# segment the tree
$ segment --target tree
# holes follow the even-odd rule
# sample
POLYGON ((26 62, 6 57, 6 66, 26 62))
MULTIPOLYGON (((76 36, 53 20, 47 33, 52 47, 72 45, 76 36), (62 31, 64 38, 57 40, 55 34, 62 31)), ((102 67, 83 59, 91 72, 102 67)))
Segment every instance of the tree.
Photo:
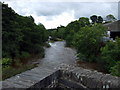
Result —
POLYGON ((90 18, 92 21, 92 23, 96 23, 97 21, 97 16, 95 15, 91 16, 90 18))
POLYGON ((110 14, 106 16, 106 20, 109 21, 115 21, 116 19, 114 15, 110 14))
POLYGON ((91 62, 96 61, 96 60, 100 53, 100 49, 102 46, 102 37, 105 35, 106 31, 104 26, 98 24, 91 27, 92 26, 86 26, 80 29, 79 32, 75 33, 73 39, 74 37, 73 42, 73 44, 77 50, 77 52, 79 56, 80 59, 91 62))
POLYGON ((5 57, 9 57, 13 58, 18 55, 19 51, 19 41, 21 41, 22 37, 21 33, 21 29, 17 27, 20 25, 18 24, 20 23, 16 22, 17 14, 13 11, 15 10, 13 10, 9 7, 7 6, 9 5, 3 4, 2 5, 2 27, 3 25, 2 30, 2 47, 3 45, 2 50, 3 59, 5 57))
POLYGON ((9 5, 3 4, 2 5, 2 27, 3 25, 2 34, 2 57, 5 58, 12 58, 13 61, 16 58, 22 58, 20 57, 27 55, 25 56, 27 56, 34 54, 39 54, 44 53, 43 45, 46 41, 48 37, 47 31, 46 30, 44 26, 44 25, 41 24, 37 25, 34 23, 34 18, 31 16, 23 16, 19 15, 12 10, 13 9, 7 6, 9 5), (25 55, 23 55, 24 53, 25 55))
POLYGON ((83 27, 90 24, 89 19, 90 18, 82 17, 78 19, 80 20, 78 21, 81 26, 82 27, 83 27))
POLYGON ((29 19, 30 17, 33 23, 34 21, 34 19, 30 14, 29 19))
POLYGON ((98 16, 97 24, 98 23, 102 23, 103 22, 103 18, 100 16, 98 16))

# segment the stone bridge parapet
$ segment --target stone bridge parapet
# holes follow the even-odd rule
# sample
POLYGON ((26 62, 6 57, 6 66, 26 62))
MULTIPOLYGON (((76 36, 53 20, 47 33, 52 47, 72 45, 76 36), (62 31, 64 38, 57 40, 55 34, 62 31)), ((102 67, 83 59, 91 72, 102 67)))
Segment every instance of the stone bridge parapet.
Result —
POLYGON ((109 74, 104 74, 99 72, 86 69, 80 68, 82 67, 77 67, 64 64, 59 65, 61 66, 53 67, 54 68, 37 67, 35 68, 22 73, 14 76, 3 81, 2 82, 2 90, 16 90, 20 89, 25 90, 33 90, 33 88, 38 90, 44 90, 44 88, 61 88, 66 90, 67 89, 74 90, 76 88, 81 88, 87 90, 95 88, 97 88, 101 90, 103 89, 106 90, 119 89, 120 87, 120 77, 116 77, 109 74))

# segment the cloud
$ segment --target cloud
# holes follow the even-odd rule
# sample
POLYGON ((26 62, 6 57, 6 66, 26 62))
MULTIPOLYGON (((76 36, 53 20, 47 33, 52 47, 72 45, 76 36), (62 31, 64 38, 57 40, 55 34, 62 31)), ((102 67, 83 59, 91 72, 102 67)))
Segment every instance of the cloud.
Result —
MULTIPOLYGON (((112 2, 46 2, 42 0, 42 2, 38 0, 6 0, 2 0, 15 10, 18 14, 26 16, 32 15, 35 19, 36 24, 37 23, 41 23, 44 24, 46 28, 52 28, 56 27, 60 25, 67 25, 68 23, 81 17, 89 17, 94 14, 99 15, 104 17, 109 14, 113 14, 116 17, 118 17, 118 5, 115 1, 114 3, 112 2)), ((101 1, 105 1, 107 0, 103 0, 101 1)), ((50 1, 52 0, 48 0, 50 1)))
POLYGON ((89 2, 87 3, 80 3, 79 8, 78 6, 78 11, 76 8, 75 13, 75 17, 78 18, 81 16, 83 16, 84 18, 84 16, 88 17, 95 14, 95 15, 99 15, 104 17, 109 14, 111 13, 112 14, 116 16, 117 18, 118 8, 117 3, 106 3, 98 2, 96 3, 92 2, 94 3, 89 2))
POLYGON ((69 11, 71 12, 63 12, 62 14, 54 16, 49 17, 49 18, 45 16, 38 16, 34 15, 32 16, 36 18, 36 22, 35 20, 36 23, 42 22, 42 25, 43 23, 46 27, 47 28, 55 28, 55 26, 58 27, 56 26, 64 25, 65 26, 72 21, 76 20, 74 18, 74 11, 69 11), (70 13, 72 14, 69 14, 70 13), (51 20, 48 20, 49 19, 51 20))

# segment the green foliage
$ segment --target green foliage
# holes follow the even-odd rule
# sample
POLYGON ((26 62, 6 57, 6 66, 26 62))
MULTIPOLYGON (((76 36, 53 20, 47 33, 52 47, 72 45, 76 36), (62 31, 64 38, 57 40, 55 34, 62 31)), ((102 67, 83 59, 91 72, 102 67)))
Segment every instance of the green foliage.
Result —
POLYGON ((111 41, 106 43, 105 47, 102 47, 101 50, 101 62, 104 63, 104 66, 107 71, 109 71, 111 67, 113 67, 116 63, 116 62, 120 61, 120 38, 117 38, 115 42, 111 41))
POLYGON ((106 42, 104 42, 103 37, 105 37, 107 34, 106 30, 107 30, 103 25, 103 17, 94 15, 90 17, 92 21, 95 24, 90 24, 89 19, 84 17, 80 18, 79 19, 79 20, 74 21, 68 24, 64 29, 62 28, 58 28, 53 30, 51 36, 55 38, 55 39, 59 37, 60 38, 62 38, 66 40, 66 46, 68 46, 75 47, 77 51, 77 56, 80 60, 90 62, 94 62, 98 63, 103 64, 103 68, 108 72, 110 71, 112 74, 117 75, 118 75, 118 70, 120 71, 118 67, 120 66, 117 64, 116 64, 119 60, 120 62, 120 41, 119 37, 115 42, 110 41, 106 42))
POLYGON ((48 30, 50 31, 50 35, 52 36, 52 40, 59 40, 56 38, 65 39, 66 40, 66 44, 67 46, 71 46, 74 44, 72 42, 74 34, 78 32, 80 28, 85 26, 90 25, 89 18, 84 17, 80 17, 82 18, 79 18, 79 20, 74 21, 70 23, 65 27, 63 26, 57 27, 57 29, 48 30))
POLYGON ((73 32, 78 32, 78 31, 80 27, 79 23, 76 19, 76 21, 74 21, 70 23, 66 26, 64 35, 71 34, 75 33, 73 32))
POLYGON ((53 29, 49 30, 50 36, 53 38, 50 40, 58 41, 58 38, 63 39, 64 39, 65 35, 64 37, 65 27, 63 26, 59 26, 61 27, 57 27, 57 29, 53 29))
POLYGON ((66 42, 66 45, 69 46, 73 46, 74 35, 80 31, 80 28, 87 26, 91 25, 90 24, 89 19, 85 17, 80 17, 82 18, 79 18, 78 22, 77 20, 68 24, 66 27, 64 34, 66 42))
POLYGON ((76 48, 78 53, 80 53, 80 57, 82 54, 82 57, 85 56, 84 58, 86 58, 86 61, 92 62, 90 61, 95 61, 97 56, 98 56, 100 52, 100 48, 102 47, 102 38, 105 34, 105 32, 106 32, 104 27, 101 25, 99 24, 91 27, 89 26, 84 27, 79 30, 79 32, 74 35, 74 39, 73 41, 74 45, 76 48))
POLYGON ((89 18, 92 20, 92 23, 102 23, 103 22, 103 18, 100 16, 94 15, 89 18))
POLYGON ((63 26, 59 27, 57 29, 57 37, 63 39, 64 39, 65 35, 64 37, 65 27, 63 26))
POLYGON ((6 67, 12 64, 12 60, 9 58, 2 58, 2 66, 5 67, 6 67))
POLYGON ((84 17, 80 17, 82 18, 79 18, 79 23, 81 27, 83 27, 87 25, 90 25, 89 18, 84 17))
POLYGON ((94 24, 95 23, 97 22, 97 16, 95 15, 91 16, 90 18, 94 24))
POLYGON ((87 59, 85 55, 81 53, 78 53, 77 56, 80 60, 81 61, 86 61, 87 59))
POLYGON ((113 67, 112 66, 110 71, 111 73, 111 74, 115 76, 119 76, 120 78, 120 61, 119 61, 117 62, 116 63, 113 67))
POLYGON ((111 14, 110 14, 106 16, 107 21, 115 21, 116 20, 115 16, 114 16, 111 14))
POLYGON ((2 79, 4 80, 10 77, 25 71, 33 68, 37 66, 35 65, 25 65, 19 64, 19 68, 15 68, 11 66, 10 66, 3 68, 2 69, 2 79))
POLYGON ((2 27, 3 25, 2 37, 3 41, 2 39, 2 57, 5 58, 12 58, 14 61, 14 58, 18 58, 19 56, 24 57, 26 57, 24 58, 31 56, 28 54, 35 54, 44 53, 43 46, 45 42, 46 42, 48 38, 48 34, 47 31, 43 25, 41 24, 36 25, 34 22, 34 18, 31 16, 23 16, 19 15, 12 10, 8 5, 4 4, 2 4, 2 27))
POLYGON ((97 23, 102 23, 103 22, 103 18, 100 16, 98 16, 98 20, 97 23))
POLYGON ((22 51, 20 57, 21 58, 26 58, 30 57, 30 54, 27 52, 22 51))

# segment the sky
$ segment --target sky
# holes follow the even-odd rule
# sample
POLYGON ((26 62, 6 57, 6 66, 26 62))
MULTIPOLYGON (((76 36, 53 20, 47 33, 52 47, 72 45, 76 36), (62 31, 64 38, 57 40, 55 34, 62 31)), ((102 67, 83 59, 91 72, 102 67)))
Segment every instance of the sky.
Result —
POLYGON ((108 15, 108 14, 112 14, 113 15, 118 19, 118 4, 117 0, 102 0, 98 2, 98 0, 79 0, 60 0, 27 0, 0 0, 0 1, 4 1, 4 3, 8 4, 9 7, 13 7, 11 8, 17 13, 24 16, 33 16, 34 19, 36 24, 41 23, 48 29, 55 28, 61 25, 65 26, 72 21, 77 20, 81 17, 88 17, 88 18, 93 15, 96 15, 104 17, 108 15))

